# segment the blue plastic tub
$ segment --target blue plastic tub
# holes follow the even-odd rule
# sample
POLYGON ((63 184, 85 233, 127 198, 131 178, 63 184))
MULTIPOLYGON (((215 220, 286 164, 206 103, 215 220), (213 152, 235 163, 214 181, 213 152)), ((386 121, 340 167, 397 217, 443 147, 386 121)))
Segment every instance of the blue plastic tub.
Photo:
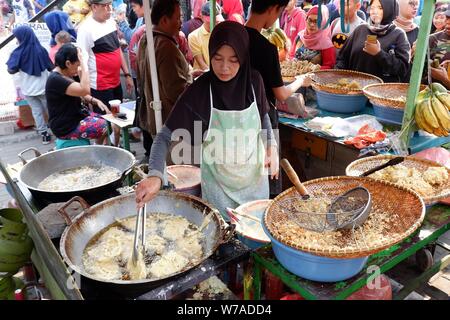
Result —
POLYGON ((402 125, 404 111, 403 109, 393 108, 386 107, 374 104, 373 105, 374 113, 376 117, 380 122, 397 125, 402 125))
POLYGON ((272 237, 264 225, 264 229, 266 233, 271 240, 272 248, 277 259, 288 271, 302 278, 314 281, 323 282, 336 282, 348 279, 358 274, 364 267, 367 261, 368 257, 349 259, 336 259, 319 256, 297 250, 283 244, 272 237))
POLYGON ((317 104, 319 108, 327 111, 338 113, 353 113, 362 111, 365 107, 368 100, 366 96, 362 94, 360 95, 345 95, 333 94, 321 91, 316 91, 317 100, 317 104))

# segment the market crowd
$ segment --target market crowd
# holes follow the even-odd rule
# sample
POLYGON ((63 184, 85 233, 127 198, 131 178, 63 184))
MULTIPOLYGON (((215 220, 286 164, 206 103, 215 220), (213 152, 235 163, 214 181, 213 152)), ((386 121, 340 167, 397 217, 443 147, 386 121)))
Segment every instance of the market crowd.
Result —
MULTIPOLYGON (((51 141, 50 131, 60 140, 96 139, 96 143, 105 143, 106 123, 100 115, 110 112, 110 100, 123 100, 124 89, 136 96, 136 114, 133 133, 142 137, 146 157, 143 161, 150 164, 150 178, 141 183, 137 191, 138 202, 148 201, 159 188, 166 158, 170 154, 172 134, 181 128, 194 136, 195 122, 200 125, 203 164, 212 157, 207 148, 214 140, 207 132, 213 129, 220 132, 233 128, 266 132, 265 146, 260 148, 258 137, 249 135, 246 150, 234 152, 248 160, 252 156, 260 166, 268 168, 271 179, 261 179, 258 166, 236 168, 227 163, 202 169, 202 178, 208 185, 205 191, 212 202, 222 204, 220 209, 244 201, 240 198, 261 193, 278 194, 281 190, 280 184, 274 181, 278 176, 277 138, 274 132, 278 125, 277 103, 291 98, 299 89, 311 85, 307 77, 299 76, 287 86, 283 81, 280 67, 281 51, 260 33, 276 24, 286 33, 285 50, 287 58, 310 61, 325 69, 348 69, 376 75, 386 82, 409 82, 419 30, 422 0, 345 0, 345 6, 341 7, 341 1, 329 1, 324 5, 318 5, 316 0, 217 0, 214 19, 216 26, 211 31, 210 3, 205 0, 153 0, 151 16, 163 124, 162 130, 157 134, 154 111, 149 105, 153 100, 152 79, 148 54, 143 0, 68 0, 61 8, 46 13, 43 18, 52 34, 51 49, 47 52, 27 25, 12 29, 18 44, 7 63, 9 72, 15 75, 15 80, 31 106, 37 129, 42 135, 43 144, 51 141), (248 186, 237 194, 232 190, 235 185, 248 186), (234 175, 222 175, 232 171, 234 175)), ((435 9, 432 32, 429 43, 432 79, 450 88, 450 10, 446 2, 437 2, 435 9)), ((14 22, 25 22, 46 5, 46 0, 0 0, 2 11, 0 32, 10 28, 14 22)), ((119 130, 114 128, 113 144, 119 145, 119 130)), ((262 194, 257 198, 269 197, 262 194)))

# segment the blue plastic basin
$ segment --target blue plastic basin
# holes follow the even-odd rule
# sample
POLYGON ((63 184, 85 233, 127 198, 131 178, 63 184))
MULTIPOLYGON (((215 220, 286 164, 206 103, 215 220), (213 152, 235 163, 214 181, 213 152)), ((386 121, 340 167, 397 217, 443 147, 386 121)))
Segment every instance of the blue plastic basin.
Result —
POLYGON ((319 256, 297 250, 283 244, 272 237, 264 225, 264 229, 270 239, 272 244, 272 248, 277 259, 283 267, 292 273, 302 278, 314 281, 323 282, 336 282, 348 279, 358 274, 364 267, 367 261, 368 257, 349 259, 336 259, 319 256))
POLYGON ((373 105, 374 113, 376 117, 380 122, 397 125, 402 125, 404 111, 403 109, 393 108, 386 107, 374 104, 373 105))
POLYGON ((368 100, 366 96, 362 94, 360 95, 345 95, 333 94, 325 92, 320 91, 316 91, 317 100, 317 104, 319 108, 327 111, 338 113, 353 113, 362 111, 365 107, 368 100))

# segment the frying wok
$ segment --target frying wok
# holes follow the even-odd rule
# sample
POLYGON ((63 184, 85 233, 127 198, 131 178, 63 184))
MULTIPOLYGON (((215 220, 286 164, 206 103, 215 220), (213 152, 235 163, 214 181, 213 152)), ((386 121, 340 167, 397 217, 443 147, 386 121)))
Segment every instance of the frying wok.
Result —
POLYGON ((117 188, 121 186, 123 178, 128 174, 135 163, 135 158, 131 152, 120 148, 96 145, 88 145, 90 146, 73 147, 50 152, 41 155, 37 149, 33 148, 29 148, 23 151, 18 155, 24 164, 19 176, 18 180, 26 186, 37 200, 52 202, 62 202, 67 201, 75 196, 80 196, 90 203, 98 202, 110 196, 117 188), (82 166, 100 166, 107 165, 116 168, 121 172, 121 176, 105 184, 94 187, 89 187, 67 191, 49 191, 38 188, 39 183, 52 174, 61 171, 82 166), (29 151, 34 151, 36 157, 28 162, 23 158, 23 154, 29 151))
POLYGON ((128 296, 136 296, 159 286, 169 279, 178 276, 200 264, 214 253, 220 244, 228 242, 234 234, 234 225, 226 226, 219 213, 201 199, 191 195, 168 191, 161 191, 147 206, 147 212, 164 213, 183 217, 193 224, 201 226, 206 216, 211 214, 211 218, 202 231, 205 237, 203 245, 203 257, 194 264, 190 264, 178 272, 167 276, 155 279, 129 280, 106 280, 98 278, 85 272, 81 262, 84 250, 89 241, 101 230, 116 222, 116 219, 121 219, 136 215, 135 193, 126 194, 103 201, 91 207, 80 197, 75 197, 60 208, 59 212, 64 218, 68 226, 63 233, 60 240, 60 249, 62 257, 72 270, 89 279, 108 286, 115 291, 128 296), (72 221, 64 210, 74 201, 78 202, 86 209, 72 221))

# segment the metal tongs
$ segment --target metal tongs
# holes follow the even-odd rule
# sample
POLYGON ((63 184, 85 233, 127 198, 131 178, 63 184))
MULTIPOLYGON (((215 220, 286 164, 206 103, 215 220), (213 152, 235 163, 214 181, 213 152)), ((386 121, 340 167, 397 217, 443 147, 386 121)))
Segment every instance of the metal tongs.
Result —
POLYGON ((132 261, 134 265, 137 265, 139 253, 140 249, 143 257, 145 253, 145 236, 146 220, 147 204, 144 204, 144 207, 140 208, 137 214, 136 220, 136 224, 134 236, 134 242, 132 256, 132 261))

